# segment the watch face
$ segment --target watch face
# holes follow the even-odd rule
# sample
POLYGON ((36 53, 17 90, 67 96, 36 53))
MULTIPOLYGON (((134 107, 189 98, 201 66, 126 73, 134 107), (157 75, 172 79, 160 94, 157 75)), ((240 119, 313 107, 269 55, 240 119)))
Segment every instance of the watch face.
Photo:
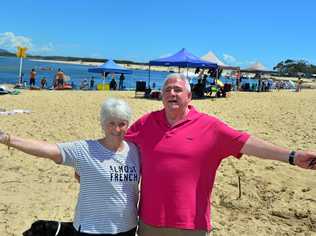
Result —
POLYGON ((289 155, 289 162, 291 165, 295 165, 294 160, 296 152, 295 151, 291 151, 289 155))

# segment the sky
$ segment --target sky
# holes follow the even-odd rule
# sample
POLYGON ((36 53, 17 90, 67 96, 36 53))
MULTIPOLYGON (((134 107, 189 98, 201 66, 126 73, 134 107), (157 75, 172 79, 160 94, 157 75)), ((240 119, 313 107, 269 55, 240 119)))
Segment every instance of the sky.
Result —
POLYGON ((202 56, 211 51, 226 64, 246 68, 258 61, 271 70, 277 63, 287 59, 306 60, 310 63, 316 64, 316 1, 312 0, 289 1, 281 0, 266 0, 262 1, 254 0, 222 0, 217 2, 210 0, 155 0, 92 0, 86 1, 62 0, 3 0, 1 4, 0 37, 0 48, 15 52, 17 46, 25 46, 29 48, 28 53, 35 55, 50 55, 115 59, 143 62, 170 55, 184 48, 197 56, 202 56))

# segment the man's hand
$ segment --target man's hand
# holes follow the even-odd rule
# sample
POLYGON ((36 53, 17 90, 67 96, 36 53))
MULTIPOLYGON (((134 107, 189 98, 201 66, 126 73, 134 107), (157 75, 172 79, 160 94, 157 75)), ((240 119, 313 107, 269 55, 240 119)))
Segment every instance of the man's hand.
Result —
POLYGON ((311 169, 316 170, 316 152, 301 151, 297 151, 295 157, 294 163, 298 166, 305 169, 311 169))

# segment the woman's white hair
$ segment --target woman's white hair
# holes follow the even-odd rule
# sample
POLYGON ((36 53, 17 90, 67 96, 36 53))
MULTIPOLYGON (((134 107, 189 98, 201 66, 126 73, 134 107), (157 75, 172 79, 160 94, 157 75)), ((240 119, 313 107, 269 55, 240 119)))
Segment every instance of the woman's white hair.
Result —
POLYGON ((131 119, 132 113, 131 109, 127 103, 123 100, 115 98, 108 98, 102 103, 101 107, 100 116, 100 120, 101 126, 104 130, 104 126, 109 119, 119 120, 123 120, 128 122, 129 123, 131 119))
POLYGON ((184 81, 185 85, 186 88, 189 93, 191 92, 191 87, 189 82, 187 78, 184 74, 180 73, 172 73, 168 75, 165 79, 163 85, 163 91, 165 87, 168 80, 172 78, 174 78, 184 81))

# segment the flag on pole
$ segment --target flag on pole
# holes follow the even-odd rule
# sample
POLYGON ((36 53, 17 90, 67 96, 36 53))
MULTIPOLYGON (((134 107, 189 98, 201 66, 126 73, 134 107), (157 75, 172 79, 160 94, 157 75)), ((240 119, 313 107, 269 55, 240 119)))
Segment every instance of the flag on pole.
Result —
POLYGON ((27 49, 26 47, 17 47, 17 54, 16 52, 17 57, 21 58, 25 58, 26 57, 26 53, 27 49))

